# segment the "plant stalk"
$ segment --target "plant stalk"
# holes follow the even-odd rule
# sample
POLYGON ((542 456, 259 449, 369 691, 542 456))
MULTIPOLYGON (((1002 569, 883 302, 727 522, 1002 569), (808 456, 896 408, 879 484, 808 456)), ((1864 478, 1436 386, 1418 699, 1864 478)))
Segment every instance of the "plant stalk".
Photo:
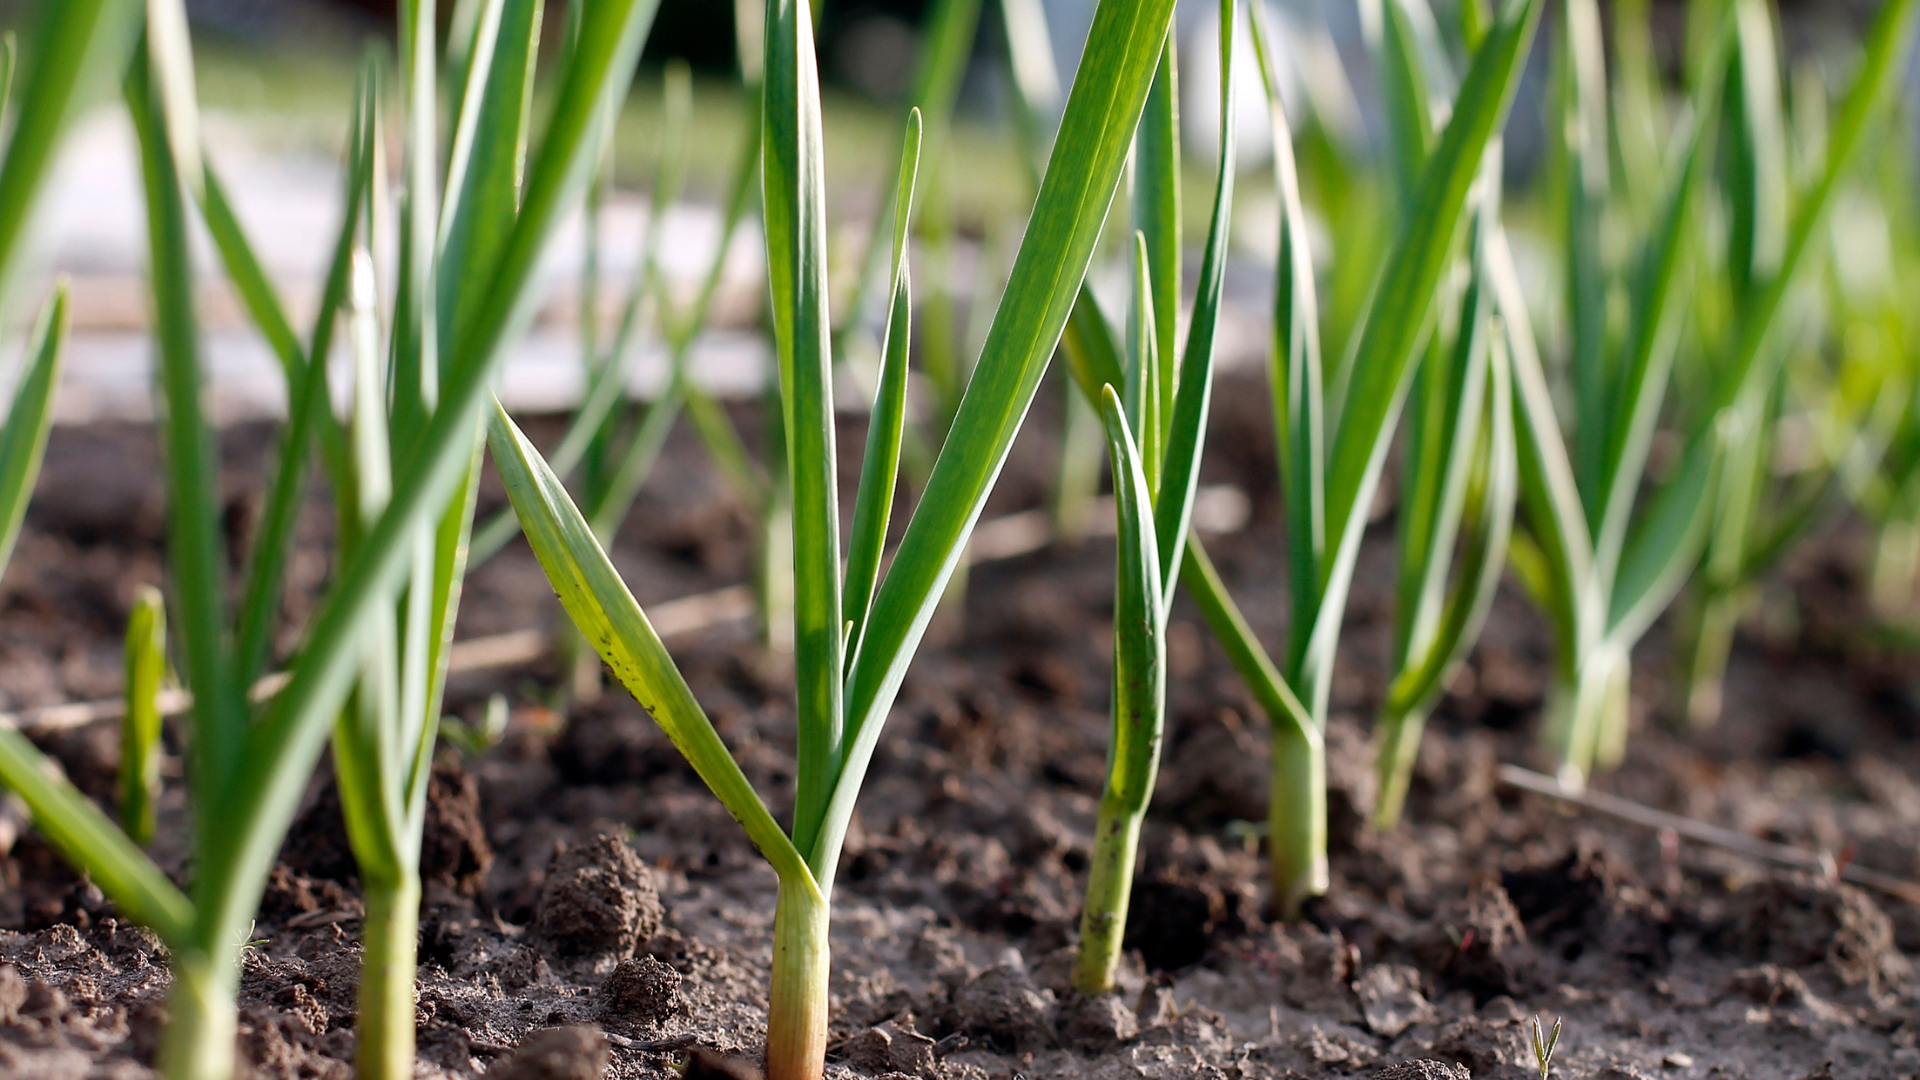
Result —
POLYGON ((1874 611, 1884 619, 1896 620, 1909 615, 1913 607, 1916 577, 1920 577, 1920 524, 1895 516, 1883 524, 1875 548, 1870 574, 1869 594, 1874 611))
POLYGON ((238 965, 232 955, 209 956, 202 952, 175 954, 170 965, 172 983, 168 997, 168 1014, 159 1054, 160 1073, 169 1080, 231 1080, 235 1073, 237 1018, 236 1001, 238 965))
POLYGON ((1133 873, 1144 807, 1121 806, 1117 800, 1105 798, 1100 806, 1086 898, 1080 926, 1081 941, 1073 973, 1074 990, 1087 995, 1113 992, 1126 927, 1133 873))
POLYGON ((414 1065, 416 1016, 414 990, 421 888, 417 870, 407 870, 393 883, 368 882, 365 889, 366 912, 363 935, 363 958, 357 1004, 356 1072, 360 1080, 411 1080, 414 1065))
POLYGON ((1544 733, 1558 763, 1558 782, 1573 790, 1582 790, 1594 769, 1616 766, 1623 757, 1628 724, 1628 683, 1630 668, 1626 654, 1616 646, 1602 645, 1589 651, 1573 676, 1560 675, 1548 695, 1544 733))
POLYGON ((824 1070, 828 1031, 829 937, 830 904, 810 881, 792 881, 782 877, 775 916, 775 939, 771 978, 766 1061, 766 1080, 821 1080, 824 1070))
POLYGON ((1401 711, 1390 708, 1379 717, 1379 743, 1374 757, 1376 770, 1377 790, 1371 823, 1376 830, 1386 832, 1395 828, 1401 819, 1427 716, 1426 710, 1417 708, 1401 711))
POLYGON ((1327 853, 1327 807, 1324 739, 1290 722, 1277 722, 1273 725, 1269 811, 1269 843, 1274 905, 1288 919, 1297 917, 1306 898, 1324 893, 1331 883, 1327 853))
POLYGON ((1687 658, 1685 705, 1687 720, 1694 729, 1703 730, 1716 724, 1722 710, 1724 681, 1736 628, 1745 605, 1742 591, 1726 592, 1714 591, 1698 599, 1697 609, 1693 614, 1692 638, 1687 658))

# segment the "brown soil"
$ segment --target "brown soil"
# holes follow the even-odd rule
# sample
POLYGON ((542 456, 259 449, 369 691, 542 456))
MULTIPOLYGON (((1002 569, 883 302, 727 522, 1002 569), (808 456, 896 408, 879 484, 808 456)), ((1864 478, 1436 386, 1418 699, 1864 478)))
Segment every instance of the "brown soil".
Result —
MULTIPOLYGON (((1526 1024, 1535 1012, 1565 1018, 1557 1077, 1911 1077, 1920 1072, 1919 909, 1821 879, 1797 877, 1589 817, 1496 786, 1495 763, 1528 760, 1550 659, 1545 627, 1517 596, 1502 595, 1487 635, 1428 734, 1403 829, 1381 838, 1360 827, 1371 785, 1365 731, 1390 630, 1391 559, 1384 527, 1366 552, 1351 613, 1330 738, 1334 888, 1295 925, 1266 918, 1261 856, 1244 823, 1264 817, 1265 726, 1191 608, 1175 611, 1166 762, 1143 848, 1122 997, 1076 1000, 1066 984, 1105 750, 1112 547, 1097 541, 973 570, 964 617, 939 625, 910 673, 873 766, 836 890, 832 1075, 844 1077, 1525 1077, 1533 1069, 1526 1024)), ((423 1075, 535 1078, 746 1076, 762 1038, 774 881, 736 825, 624 691, 558 715, 554 665, 455 680, 450 710, 474 718, 494 691, 515 702, 508 737, 476 761, 443 748, 430 815, 418 998, 423 1075)), ((1635 735, 1629 765, 1599 783, 1626 797, 1920 878, 1920 690, 1907 657, 1873 653, 1857 631, 1858 537, 1842 527, 1778 575, 1733 662, 1726 722, 1697 738, 1661 726, 1666 641, 1658 631, 1637 656, 1635 735)), ((0 597, 0 706, 18 708, 116 693, 120 629, 138 586, 161 577, 163 509, 150 430, 104 426, 56 432, 38 498, 0 597)), ((67 871, 10 807, 0 818, 0 1076, 146 1077, 164 1012, 165 959, 151 937, 117 921, 97 890, 67 871)), ((275 1079, 350 1076, 360 900, 327 781, 317 780, 269 889, 244 973, 243 1053, 255 1075, 275 1079)), ((644 604, 745 580, 750 548, 747 522, 683 431, 618 541, 614 557, 644 604)), ((790 676, 741 626, 675 643, 689 682, 777 814, 792 797, 790 676)), ((1260 387, 1224 386, 1208 470, 1254 497, 1252 527, 1211 545, 1233 589, 1270 643, 1284 631, 1283 553, 1260 387)), ((558 609, 525 548, 516 544, 469 582, 463 637, 553 623, 558 609)), ((989 512, 1040 505, 1053 452, 1044 397, 989 512)), ((107 724, 44 740, 85 791, 111 800, 116 732, 107 724)), ((243 537, 270 442, 261 429, 226 436, 231 529, 243 537)), ((181 875, 184 809, 174 766, 156 855, 181 875)), ((324 578, 325 507, 315 506, 293 616, 324 578)))

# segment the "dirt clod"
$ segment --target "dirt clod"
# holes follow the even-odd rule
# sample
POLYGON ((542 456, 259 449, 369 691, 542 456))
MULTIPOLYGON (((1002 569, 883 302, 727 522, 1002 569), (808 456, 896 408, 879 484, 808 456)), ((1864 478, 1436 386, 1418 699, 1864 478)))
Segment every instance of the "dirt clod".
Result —
POLYGON ((1373 1080, 1471 1080, 1471 1073, 1462 1066, 1430 1059, 1416 1059, 1388 1066, 1373 1073, 1373 1080))
POLYGON ((488 1072, 490 1080, 601 1080, 607 1068, 610 1053, 608 1039, 597 1030, 579 1025, 544 1029, 534 1032, 507 1058, 488 1072))
POLYGON ((986 970, 955 991, 947 1018, 949 1027, 956 1031, 984 1038, 1001 1047, 1019 1050, 1037 1049, 1048 1042, 1054 1002, 1050 993, 1039 988, 1022 968, 1006 963, 986 970))
POLYGON ((687 1006, 681 991, 682 975, 672 967, 651 956, 619 961, 602 988, 601 1014, 604 1019, 634 1026, 656 1025, 685 1012, 687 1006))
POLYGON ((1369 965, 1352 986, 1369 1029, 1379 1035, 1389 1038, 1396 1037, 1413 1025, 1431 1014, 1431 1005, 1421 991, 1420 972, 1410 966, 1397 964, 1369 965))
POLYGON ((26 1003, 27 993, 27 985, 17 969, 11 965, 0 965, 0 1024, 13 1024, 26 1003))
POLYGON ((494 858, 481 815, 478 783, 454 761, 436 761, 430 774, 420 860, 420 873, 426 881, 443 883, 464 896, 477 896, 494 858))
POLYGON ((660 926, 662 911, 652 871, 625 841, 603 832, 584 844, 557 853, 542 889, 533 922, 533 934, 562 956, 632 956, 639 945, 650 939, 660 926))
POLYGON ((1090 1053, 1102 1052, 1133 1039, 1139 1030, 1139 1020, 1134 1010, 1128 1007, 1117 994, 1073 996, 1064 1005, 1063 1041, 1075 1048, 1090 1053))
POLYGON ((1734 900, 1729 941, 1736 947, 1767 963, 1796 966, 1822 962, 1846 986, 1868 985, 1875 987, 1904 976, 1909 965, 1894 946, 1892 924, 1884 912, 1859 888, 1809 875, 1779 875, 1743 888, 1734 900))
POLYGON ((905 1074, 909 1076, 923 1076, 933 1072, 936 1064, 935 1041, 915 1030, 912 1017, 904 1016, 874 1026, 853 1036, 844 1047, 847 1060, 855 1067, 873 1074, 905 1074))

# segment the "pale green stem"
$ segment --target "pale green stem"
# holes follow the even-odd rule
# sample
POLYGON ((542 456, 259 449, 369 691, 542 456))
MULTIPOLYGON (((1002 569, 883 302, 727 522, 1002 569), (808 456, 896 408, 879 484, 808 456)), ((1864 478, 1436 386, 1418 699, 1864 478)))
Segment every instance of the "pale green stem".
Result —
POLYGON ((775 936, 771 980, 766 1060, 766 1080, 818 1080, 823 1076, 827 1046, 830 957, 830 904, 809 881, 781 881, 775 916, 775 936))
POLYGON ((1695 729, 1707 729, 1716 723, 1722 711, 1724 683, 1736 627, 1745 605, 1742 594, 1716 592, 1700 599, 1693 620, 1693 634, 1687 658, 1685 702, 1687 720, 1695 729))
POLYGON ((1597 768, 1608 771, 1617 768, 1624 762, 1628 742, 1630 721, 1630 657, 1623 651, 1613 655, 1601 689, 1600 714, 1595 736, 1594 761, 1597 768))
POLYGON ((1377 791, 1371 824, 1376 830, 1384 832, 1394 829, 1401 819, 1427 716, 1426 710, 1417 708, 1401 711, 1389 709, 1383 711, 1378 722, 1378 743, 1375 756, 1377 791))
POLYGON ((416 872, 404 873, 401 881, 390 884, 367 883, 364 897, 366 909, 363 934, 363 958, 357 1004, 356 1072, 359 1080, 411 1080, 414 1071, 416 1014, 414 992, 421 886, 416 872))
POLYGON ((235 1076, 237 1019, 236 1009, 237 963, 231 954, 214 958, 202 953, 176 952, 169 964, 172 982, 168 997, 167 1016, 159 1054, 160 1073, 169 1080, 231 1080, 235 1076))
POLYGON ((1624 653, 1615 647, 1603 645, 1588 651, 1572 679, 1562 674, 1548 694, 1543 735, 1557 762, 1557 778, 1564 787, 1581 790, 1596 767, 1616 765, 1624 749, 1627 723, 1627 681, 1629 670, 1624 653))
POLYGON ((1324 739, 1291 722, 1273 724, 1269 813, 1269 839, 1273 895, 1276 906, 1285 917, 1295 918, 1307 898, 1325 893, 1329 886, 1330 873, 1327 856, 1327 810, 1324 739))
POLYGON ((1920 527, 1913 522, 1895 517, 1883 526, 1876 544, 1871 573, 1869 594, 1875 611, 1884 618, 1895 619, 1909 615, 1913 606, 1916 577, 1920 575, 1920 527))
POLYGON ((1073 986, 1079 993, 1092 995, 1110 992, 1114 989, 1127 918, 1132 880, 1144 807, 1123 806, 1112 797, 1103 798, 1099 811, 1088 886, 1081 924, 1081 940, 1073 975, 1073 986))

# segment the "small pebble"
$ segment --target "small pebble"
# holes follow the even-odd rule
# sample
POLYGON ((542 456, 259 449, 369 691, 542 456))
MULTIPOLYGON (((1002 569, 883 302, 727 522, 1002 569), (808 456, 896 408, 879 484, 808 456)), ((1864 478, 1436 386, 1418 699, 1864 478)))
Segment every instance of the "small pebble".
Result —
POLYGON ((1695 1063, 1694 1058, 1685 1053, 1676 1051, 1665 1054, 1662 1060, 1663 1067, 1677 1069, 1684 1069, 1693 1067, 1695 1063))

